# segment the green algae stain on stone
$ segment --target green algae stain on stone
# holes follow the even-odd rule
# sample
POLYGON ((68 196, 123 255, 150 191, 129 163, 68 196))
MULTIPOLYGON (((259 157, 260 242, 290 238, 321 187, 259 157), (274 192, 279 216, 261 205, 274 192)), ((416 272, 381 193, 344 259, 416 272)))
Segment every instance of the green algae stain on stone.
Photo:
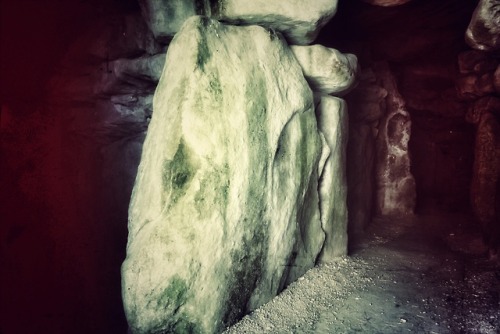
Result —
POLYGON ((200 178, 200 189, 196 194, 194 198, 195 207, 200 217, 202 217, 209 211, 218 206, 220 212, 225 218, 227 209, 229 203, 230 181, 230 171, 227 163, 222 166, 213 169, 200 178))
MULTIPOLYGON (((196 171, 195 167, 189 156, 189 152, 182 139, 172 160, 167 160, 163 163, 162 178, 163 187, 165 192, 170 194, 170 203, 174 204, 185 192, 196 171)), ((165 197, 163 201, 167 201, 165 197)))
POLYGON ((195 323, 191 321, 186 317, 181 317, 174 325, 172 330, 166 331, 165 333, 187 334, 201 334, 206 332, 202 330, 200 326, 195 323))
POLYGON ((200 23, 198 27, 199 31, 199 37, 200 39, 198 43, 198 50, 196 63, 198 68, 200 68, 204 73, 206 63, 211 59, 211 53, 208 44, 207 34, 207 30, 210 24, 211 24, 211 20, 207 17, 200 17, 200 23))
POLYGON ((231 252, 231 268, 227 271, 231 272, 228 282, 230 288, 225 299, 225 307, 223 311, 222 321, 224 326, 232 325, 248 312, 248 303, 263 276, 263 270, 266 266, 265 254, 267 253, 268 236, 266 230, 269 223, 266 217, 266 200, 265 191, 262 186, 267 180, 267 161, 269 150, 267 131, 268 104, 265 80, 261 77, 255 75, 252 79, 252 84, 247 86, 245 93, 245 99, 253 102, 247 106, 246 114, 248 122, 247 135, 249 148, 248 157, 249 164, 256 167, 251 169, 249 177, 251 181, 244 197, 247 199, 243 218, 237 223, 245 226, 243 236, 239 244, 239 248, 231 252))
POLYGON ((174 317, 171 318, 167 323, 162 326, 162 329, 152 330, 151 333, 160 334, 166 333, 187 334, 193 334, 204 333, 199 324, 191 319, 179 309, 187 302, 189 294, 189 287, 185 280, 184 280, 178 276, 174 276, 170 281, 168 285, 160 295, 158 299, 158 304, 162 307, 173 310, 174 317))
POLYGON ((219 79, 215 74, 211 73, 209 76, 209 87, 208 87, 211 94, 218 103, 222 100, 222 87, 219 79))
POLYGON ((267 243, 267 237, 264 232, 264 229, 262 225, 266 224, 264 218, 264 211, 262 210, 254 217, 242 221, 243 224, 248 224, 255 223, 256 228, 244 236, 242 241, 241 248, 231 254, 233 266, 232 270, 233 274, 229 281, 231 288, 227 297, 225 310, 223 314, 222 321, 224 326, 230 326, 237 322, 243 316, 248 312, 247 305, 262 276, 262 271, 264 267, 264 261, 265 251, 264 247, 267 243))
POLYGON ((187 299, 187 295, 188 287, 185 281, 180 278, 176 276, 177 277, 172 278, 170 282, 158 299, 158 303, 167 307, 179 308, 181 306, 185 303, 187 299))

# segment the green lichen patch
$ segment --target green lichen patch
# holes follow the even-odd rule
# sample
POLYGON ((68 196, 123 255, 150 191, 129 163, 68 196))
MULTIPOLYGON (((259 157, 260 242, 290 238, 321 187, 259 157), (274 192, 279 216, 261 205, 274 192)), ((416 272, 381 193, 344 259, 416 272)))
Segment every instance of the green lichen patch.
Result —
POLYGON ((200 180, 200 189, 196 194, 194 198, 195 208, 200 216, 204 216, 209 211, 214 209, 214 207, 218 207, 220 212, 225 216, 229 202, 230 180, 230 171, 227 163, 223 167, 215 168, 211 171, 205 174, 200 180))
POLYGON ((262 276, 262 271, 264 267, 265 246, 267 243, 267 237, 262 225, 264 222, 264 211, 260 211, 257 217, 253 217, 242 221, 243 224, 249 224, 250 231, 244 237, 240 249, 231 254, 232 264, 232 276, 229 282, 231 288, 228 295, 224 314, 222 318, 222 322, 224 326, 230 326, 237 322, 243 316, 248 312, 247 305, 262 276), (251 227, 252 223, 256 226, 251 227))
POLYGON ((213 73, 212 72, 209 76, 209 91, 216 101, 220 102, 222 98, 222 88, 219 77, 213 73))
POLYGON ((162 178, 163 187, 166 194, 170 194, 170 201, 173 205, 185 192, 196 171, 193 163, 190 158, 188 150, 182 139, 172 160, 167 160, 163 163, 162 178))
POLYGON ((206 35, 206 31, 210 24, 210 19, 204 16, 200 18, 200 23, 198 27, 199 31, 198 51, 197 56, 196 62, 197 66, 201 71, 205 72, 205 66, 210 59, 211 55, 210 49, 208 44, 208 40, 206 35))
POLYGON ((177 309, 185 303, 187 299, 188 286, 186 281, 175 275, 170 282, 161 294, 158 299, 158 304, 165 307, 177 309))
POLYGON ((201 326, 196 323, 192 321, 187 317, 183 316, 184 317, 179 318, 177 322, 175 324, 172 329, 164 333, 186 334, 200 334, 206 332, 202 330, 201 326))
POLYGON ((164 334, 168 333, 183 334, 193 334, 204 333, 202 327, 197 323, 196 319, 191 318, 188 314, 182 312, 181 307, 188 301, 189 295, 189 287, 187 282, 179 276, 174 276, 160 295, 157 300, 159 306, 170 312, 173 315, 164 322, 164 323, 149 331, 152 334, 164 334))

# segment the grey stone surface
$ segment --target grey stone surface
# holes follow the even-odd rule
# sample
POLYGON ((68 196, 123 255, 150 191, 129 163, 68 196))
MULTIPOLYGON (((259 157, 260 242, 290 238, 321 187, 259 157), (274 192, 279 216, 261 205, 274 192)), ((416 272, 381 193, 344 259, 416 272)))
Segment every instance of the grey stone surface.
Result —
POLYGON ((246 313, 268 301, 286 286, 314 265, 325 240, 319 209, 318 179, 321 172, 322 137, 317 127, 312 93, 292 52, 279 35, 258 26, 242 27, 228 26, 204 17, 194 17, 189 19, 173 40, 168 50, 166 64, 154 97, 154 110, 145 143, 129 211, 129 236, 126 259, 122 266, 122 292, 127 318, 133 332, 140 333, 161 332, 189 332, 214 333, 233 323, 246 313))
POLYGON ((336 49, 328 48, 318 44, 309 46, 290 46, 293 52, 303 70, 305 77, 312 89, 318 92, 340 96, 348 91, 353 86, 356 81, 356 77, 358 70, 357 56, 350 54, 343 54, 336 49))
POLYGON ((306 2, 298 0, 276 1, 257 0, 253 1, 239 0, 224 0, 219 1, 217 17, 225 21, 247 24, 256 24, 271 28, 282 33, 291 44, 305 45, 313 42, 320 30, 336 13, 338 0, 318 0, 306 2))
POLYGON ((319 192, 320 196, 320 208, 322 225, 326 235, 326 240, 319 259, 322 262, 328 262, 340 256, 347 255, 347 225, 348 221, 347 202, 346 154, 348 135, 348 120, 347 105, 344 100, 335 97, 327 96, 320 96, 316 111, 318 122, 318 127, 324 136, 330 151, 320 176, 319 192))
POLYGON ((140 0, 143 15, 153 33, 159 41, 166 42, 173 37, 188 17, 195 15, 203 15, 234 24, 243 25, 259 25, 273 29, 280 32, 293 44, 309 44, 314 40, 322 27, 333 17, 336 12, 338 0, 317 0, 313 2, 306 2, 297 0, 275 1, 258 0, 254 1, 238 0, 199 1, 191 0, 140 0))

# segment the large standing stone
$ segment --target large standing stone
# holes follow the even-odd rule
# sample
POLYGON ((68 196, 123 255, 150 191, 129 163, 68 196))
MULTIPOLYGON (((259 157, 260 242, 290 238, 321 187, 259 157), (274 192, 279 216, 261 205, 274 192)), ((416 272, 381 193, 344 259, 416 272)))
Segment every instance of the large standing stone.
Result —
POLYGON ((412 214, 415 208, 416 194, 415 181, 413 176, 410 171, 410 159, 408 147, 411 131, 411 121, 402 96, 398 93, 396 82, 387 65, 379 63, 377 73, 388 93, 386 100, 387 109, 385 115, 380 121, 377 139, 376 186, 376 212, 381 215, 405 215, 412 214))
POLYGON ((322 142, 316 123, 312 93, 292 52, 279 36, 261 27, 242 27, 226 26, 208 18, 195 16, 190 18, 172 41, 168 50, 166 64, 154 97, 154 111, 147 135, 129 210, 129 238, 126 258, 122 267, 123 299, 127 318, 132 331, 138 333, 180 332, 214 333, 233 323, 243 315, 268 301, 289 283, 314 265, 325 238, 320 219, 318 191, 319 165, 322 142))
POLYGON ((316 91, 327 94, 339 95, 345 92, 352 87, 355 81, 358 68, 357 57, 352 54, 343 54, 337 50, 319 45, 311 46, 291 46, 292 50, 303 70, 305 76, 312 88, 316 91))
POLYGON ((330 150, 330 153, 325 163, 321 176, 319 189, 320 197, 320 208, 322 225, 326 235, 325 244, 321 253, 320 258, 320 262, 328 262, 339 256, 347 255, 347 225, 348 221, 347 202, 346 156, 346 152, 348 136, 348 121, 347 106, 344 100, 329 96, 321 96, 316 111, 318 122, 318 127, 323 134, 330 150))
POLYGON ((154 35, 160 40, 165 41, 171 38, 178 30, 186 19, 193 15, 200 14, 236 24, 259 25, 279 31, 293 44, 309 44, 315 39, 320 30, 336 13, 338 0, 317 0, 310 2, 296 0, 276 1, 256 0, 252 1, 242 0, 219 0, 215 1, 207 0, 200 1, 190 0, 140 0, 142 11, 145 18, 154 35))
POLYGON ((500 0, 480 0, 473 14, 466 32, 466 41, 474 49, 485 51, 494 51, 500 49, 500 0))

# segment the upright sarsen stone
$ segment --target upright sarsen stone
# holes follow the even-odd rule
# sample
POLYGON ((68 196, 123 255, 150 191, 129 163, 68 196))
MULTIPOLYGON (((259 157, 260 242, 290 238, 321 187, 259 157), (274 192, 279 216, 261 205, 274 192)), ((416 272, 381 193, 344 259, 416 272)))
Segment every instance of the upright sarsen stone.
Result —
POLYGON ((232 324, 243 315, 268 301, 292 281, 314 265, 325 239, 320 220, 318 186, 320 156, 322 151, 322 140, 317 128, 312 93, 293 54, 279 35, 258 26, 238 27, 225 25, 205 17, 196 16, 187 20, 168 48, 164 70, 155 94, 153 115, 147 135, 129 210, 129 236, 126 259, 122 267, 123 300, 129 325, 134 333, 192 332, 197 333, 215 333, 232 324))
POLYGON ((339 256, 347 255, 347 225, 348 221, 347 200, 346 155, 348 136, 348 124, 347 103, 342 99, 326 95, 324 95, 318 98, 318 104, 316 108, 316 112, 318 121, 318 126, 325 138, 327 144, 330 151, 321 173, 319 189, 320 197, 320 208, 322 225, 326 235, 325 243, 319 258, 321 262, 328 262, 339 256))

